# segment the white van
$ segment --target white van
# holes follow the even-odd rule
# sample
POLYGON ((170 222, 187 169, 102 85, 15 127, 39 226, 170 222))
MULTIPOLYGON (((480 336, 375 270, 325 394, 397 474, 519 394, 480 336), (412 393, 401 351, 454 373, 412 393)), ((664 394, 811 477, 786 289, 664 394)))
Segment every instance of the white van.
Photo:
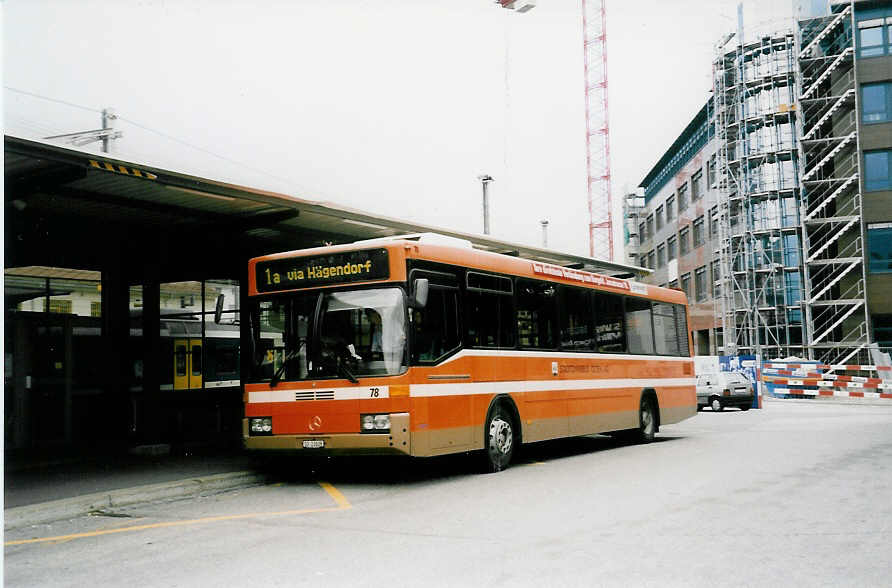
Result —
POLYGON ((747 410, 752 406, 754 398, 752 383, 744 374, 736 372, 719 372, 697 375, 696 390, 699 410, 707 406, 711 407, 713 411, 720 411, 729 406, 747 410))

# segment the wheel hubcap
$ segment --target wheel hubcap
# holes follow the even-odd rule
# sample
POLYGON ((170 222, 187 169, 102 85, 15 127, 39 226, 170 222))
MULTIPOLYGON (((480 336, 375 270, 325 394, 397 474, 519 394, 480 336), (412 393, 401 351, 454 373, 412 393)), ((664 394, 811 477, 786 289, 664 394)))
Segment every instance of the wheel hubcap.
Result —
POLYGON ((648 435, 652 434, 654 426, 654 417, 649 403, 647 403, 642 407, 641 418, 642 426, 644 432, 648 435))
POLYGON ((490 450, 506 456, 511 450, 513 439, 512 429, 510 423, 500 418, 494 418, 490 426, 490 450))

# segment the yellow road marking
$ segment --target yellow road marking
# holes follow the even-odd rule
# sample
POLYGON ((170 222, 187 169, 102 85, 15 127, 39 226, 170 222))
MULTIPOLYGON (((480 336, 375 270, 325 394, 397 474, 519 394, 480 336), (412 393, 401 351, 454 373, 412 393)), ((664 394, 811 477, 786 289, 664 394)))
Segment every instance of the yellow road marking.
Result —
POLYGON ((342 493, 329 483, 320 481, 319 484, 331 497, 338 505, 340 509, 347 509, 351 508, 351 504, 347 500, 342 493))
POLYGON ((88 532, 5 542, 5 546, 52 542, 63 542, 78 539, 121 533, 163 528, 186 526, 252 518, 301 515, 313 513, 338 511, 353 508, 342 493, 328 482, 317 482, 335 502, 338 506, 312 509, 307 509, 227 515, 186 520, 155 523, 105 529, 88 532))

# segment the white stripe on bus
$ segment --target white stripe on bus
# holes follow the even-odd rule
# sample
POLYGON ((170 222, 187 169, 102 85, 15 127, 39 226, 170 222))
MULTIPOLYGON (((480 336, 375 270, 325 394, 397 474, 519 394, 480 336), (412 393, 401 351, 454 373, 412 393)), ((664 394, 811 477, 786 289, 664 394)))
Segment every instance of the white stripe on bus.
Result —
POLYGON ((350 400, 377 398, 389 398, 389 386, 359 386, 355 387, 343 387, 335 388, 325 387, 292 389, 282 389, 266 391, 260 391, 248 392, 248 403, 287 402, 302 402, 312 400, 315 398, 299 398, 303 396, 314 396, 319 399, 350 400))
POLYGON ((695 378, 625 378, 619 379, 571 380, 508 381, 498 382, 423 384, 413 384, 410 388, 410 397, 430 397, 473 394, 499 394, 529 392, 598 390, 627 388, 695 386, 695 378))
MULTIPOLYGON (((410 397, 435 397, 486 394, 499 394, 529 392, 606 390, 611 389, 657 387, 694 387, 695 378, 625 378, 621 379, 564 380, 517 381, 459 383, 414 384, 410 386, 410 397)), ((309 389, 289 389, 249 392, 248 403, 291 402, 303 402, 311 398, 297 399, 301 395, 311 393, 333 393, 333 400, 350 400, 389 397, 389 386, 360 387, 309 389), (373 390, 378 391, 376 396, 373 390)))

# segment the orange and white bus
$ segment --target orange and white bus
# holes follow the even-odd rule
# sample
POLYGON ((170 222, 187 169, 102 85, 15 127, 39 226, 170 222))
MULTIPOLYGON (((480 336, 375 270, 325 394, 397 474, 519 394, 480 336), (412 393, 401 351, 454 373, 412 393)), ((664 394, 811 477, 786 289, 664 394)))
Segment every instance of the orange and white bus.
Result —
POLYGON ((478 450, 488 471, 505 469, 520 444, 599 433, 618 433, 647 443, 662 426, 696 415, 697 403, 684 292, 474 249, 469 242, 418 235, 282 253, 252 259, 249 263, 250 324, 255 369, 245 383, 244 441, 247 449, 334 453, 395 453, 421 457, 478 450))

